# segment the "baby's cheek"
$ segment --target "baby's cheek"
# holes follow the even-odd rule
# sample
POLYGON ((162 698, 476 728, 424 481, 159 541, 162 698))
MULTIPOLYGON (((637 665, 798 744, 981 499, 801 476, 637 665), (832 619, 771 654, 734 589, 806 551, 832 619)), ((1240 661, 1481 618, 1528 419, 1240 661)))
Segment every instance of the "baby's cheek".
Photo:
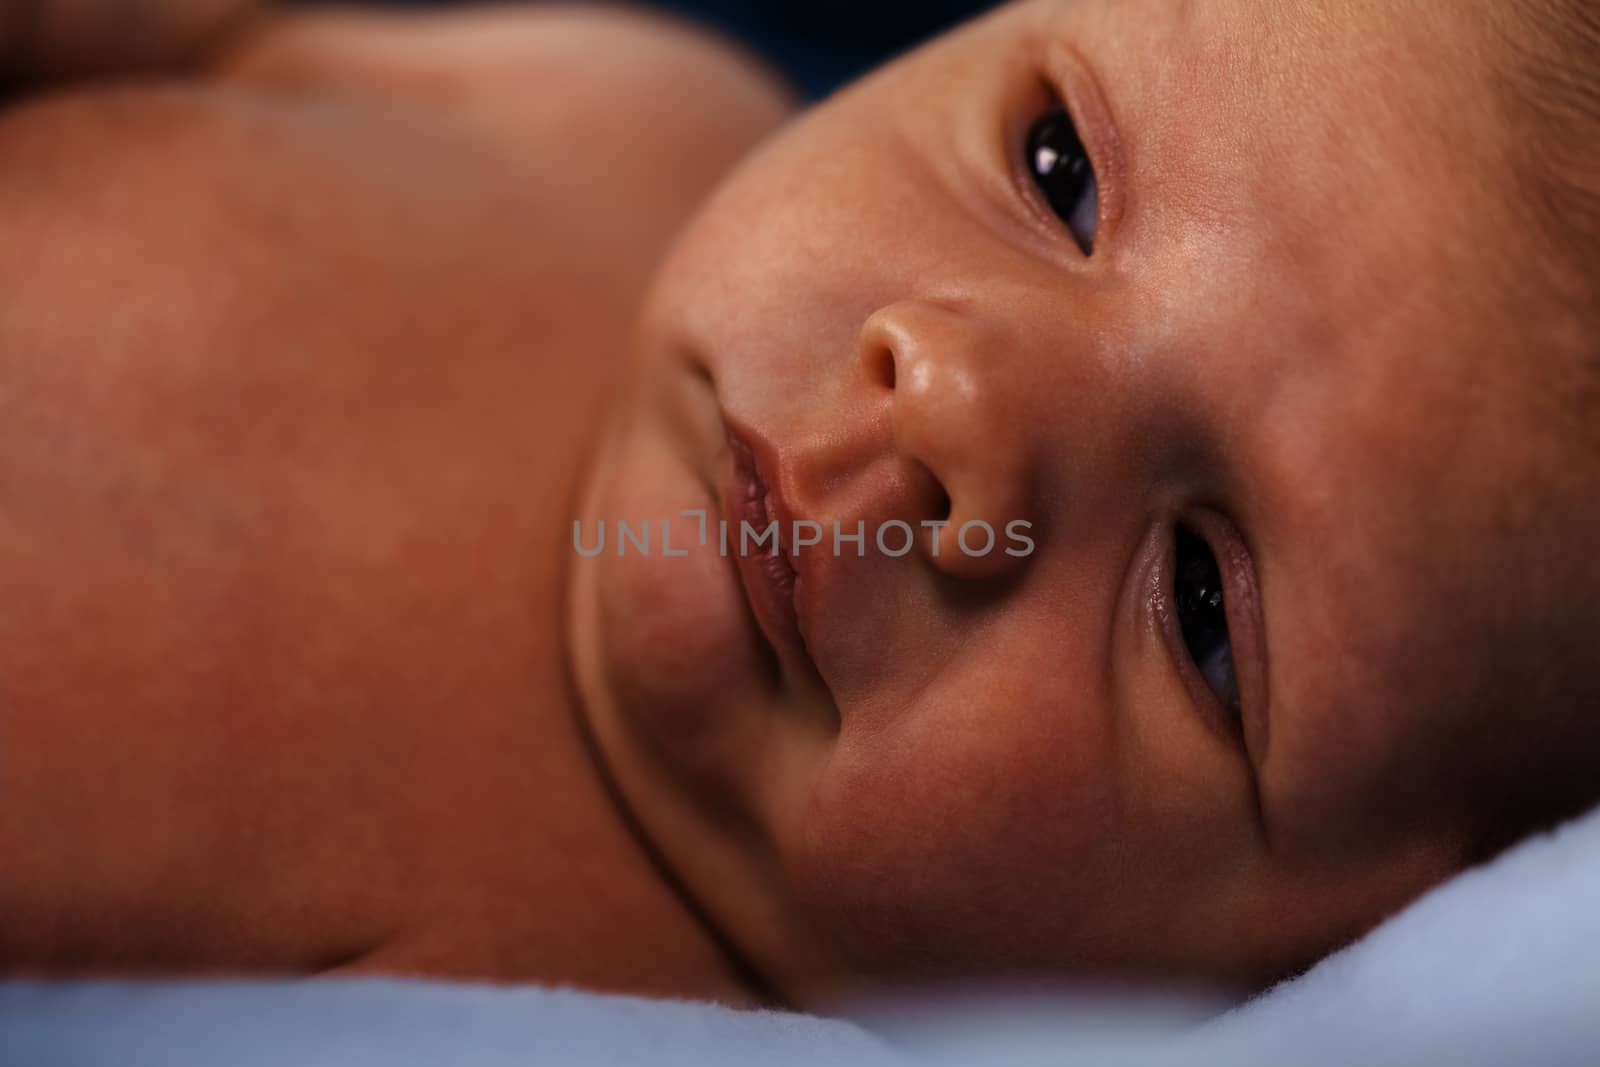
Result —
POLYGON ((846 728, 805 806, 779 844, 796 900, 813 922, 813 929, 850 972, 864 978, 919 978, 1059 966, 1079 956, 1074 947, 1112 884, 1114 823, 1109 748, 1091 716, 1049 716, 1039 709, 933 703, 869 733, 846 728))

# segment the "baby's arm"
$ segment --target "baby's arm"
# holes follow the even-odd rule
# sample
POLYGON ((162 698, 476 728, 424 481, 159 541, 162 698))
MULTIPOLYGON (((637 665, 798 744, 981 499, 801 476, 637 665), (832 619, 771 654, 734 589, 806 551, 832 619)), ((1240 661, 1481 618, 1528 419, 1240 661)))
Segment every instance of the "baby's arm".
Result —
POLYGON ((16 84, 179 66, 199 58, 266 7, 266 0, 0 0, 0 81, 16 84))

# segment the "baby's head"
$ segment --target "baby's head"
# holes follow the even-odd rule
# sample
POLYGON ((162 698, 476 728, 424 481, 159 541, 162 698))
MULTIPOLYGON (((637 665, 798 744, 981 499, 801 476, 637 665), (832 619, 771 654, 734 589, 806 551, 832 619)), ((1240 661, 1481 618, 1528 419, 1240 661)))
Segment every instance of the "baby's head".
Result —
POLYGON ((641 328, 638 389, 606 440, 582 512, 587 521, 672 517, 676 552, 699 531, 684 509, 710 509, 710 543, 685 557, 614 549, 576 562, 576 670, 599 746, 645 834, 737 952, 801 1001, 861 982, 979 974, 1160 976, 1258 983, 1305 964, 1470 861, 1585 804, 1600 767, 1599 670, 1588 606, 1600 595, 1600 28, 1581 0, 1036 0, 1007 6, 830 99, 765 146, 719 191, 665 265, 641 328), (787 568, 718 550, 715 518, 814 520, 827 532, 787 568))

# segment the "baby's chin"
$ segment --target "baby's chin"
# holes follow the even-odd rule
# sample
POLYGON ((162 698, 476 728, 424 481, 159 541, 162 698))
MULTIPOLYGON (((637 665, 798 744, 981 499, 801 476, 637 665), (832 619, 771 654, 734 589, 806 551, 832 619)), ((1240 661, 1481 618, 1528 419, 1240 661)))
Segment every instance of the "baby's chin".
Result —
POLYGON ((601 740, 612 736, 649 750, 671 777, 692 783, 695 792, 738 793, 748 802, 749 777, 773 697, 769 654, 751 623, 732 560, 718 553, 718 501, 711 498, 705 478, 679 450, 668 446, 647 420, 622 418, 602 440, 578 514, 581 525, 574 533, 569 626, 570 652, 583 706, 601 740), (708 544, 699 544, 700 523, 683 511, 705 511, 708 544))

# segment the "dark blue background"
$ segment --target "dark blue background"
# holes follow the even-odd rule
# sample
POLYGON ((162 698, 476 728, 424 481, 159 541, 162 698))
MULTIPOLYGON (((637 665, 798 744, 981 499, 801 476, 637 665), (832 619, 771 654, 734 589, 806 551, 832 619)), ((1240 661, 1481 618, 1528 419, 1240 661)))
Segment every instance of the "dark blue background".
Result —
MULTIPOLYGON (((673 10, 713 25, 745 41, 781 68, 812 97, 820 96, 885 59, 994 4, 992 0, 921 0, 915 3, 892 0, 686 0, 655 0, 649 5, 673 10)), ((399 0, 414 5, 450 0, 399 0)))
POLYGON ((922 0, 912 3, 862 0, 659 0, 659 4, 708 21, 748 42, 787 71, 812 96, 821 95, 885 59, 993 5, 979 0, 922 0))

